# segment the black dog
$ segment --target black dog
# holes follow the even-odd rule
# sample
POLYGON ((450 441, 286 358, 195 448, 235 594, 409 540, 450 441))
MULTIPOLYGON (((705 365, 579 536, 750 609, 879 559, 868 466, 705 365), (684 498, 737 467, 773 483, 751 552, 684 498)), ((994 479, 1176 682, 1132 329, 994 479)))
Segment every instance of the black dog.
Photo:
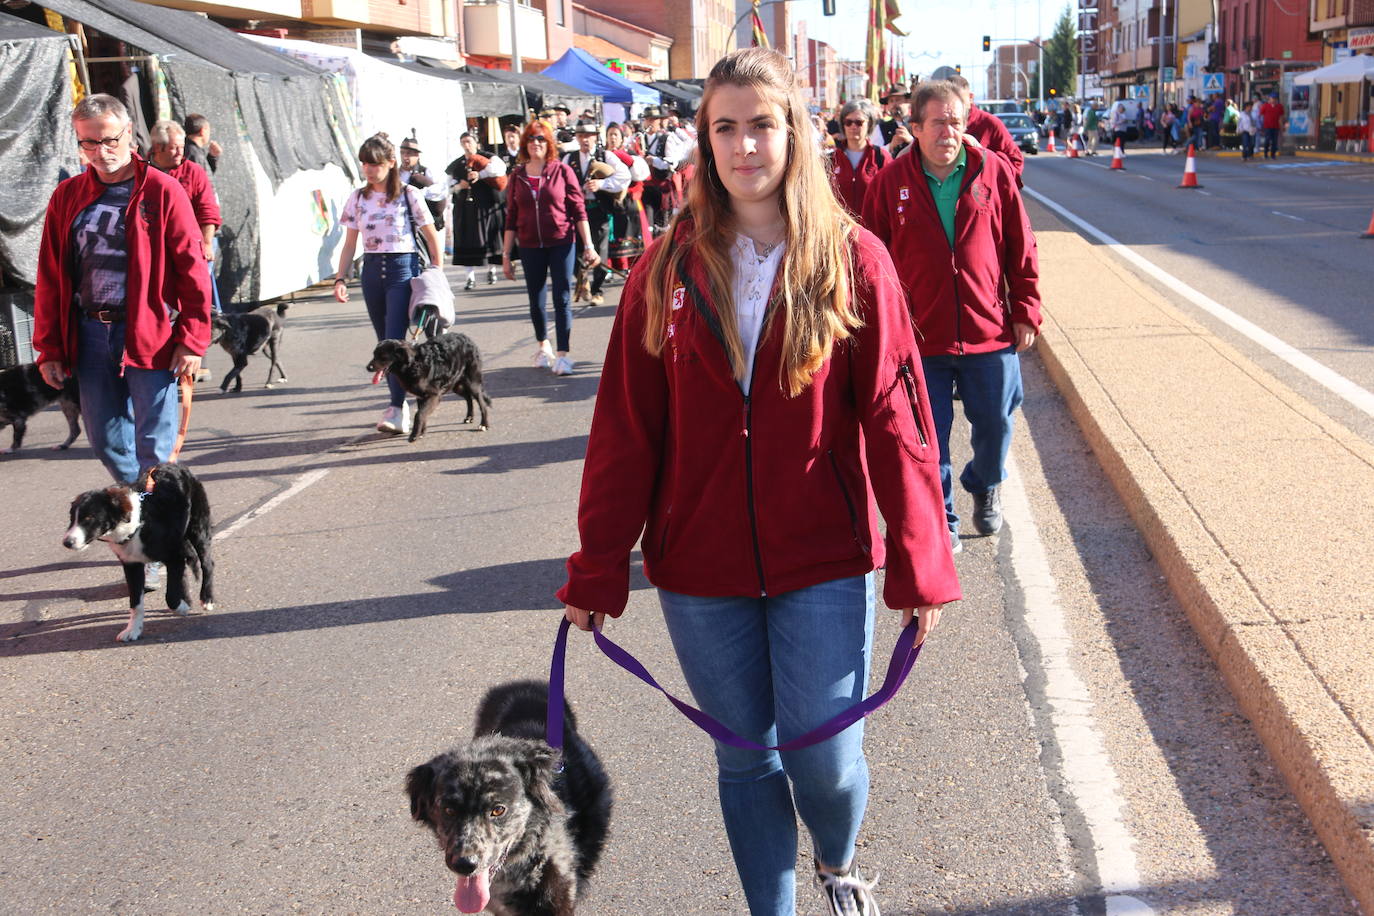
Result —
POLYGON ((241 374, 247 363, 248 357, 261 349, 270 360, 266 387, 273 387, 272 374, 274 368, 279 373, 279 382, 286 382, 287 378, 278 358, 278 350, 284 327, 284 316, 289 304, 281 303, 274 307, 269 305, 244 313, 217 313, 212 320, 212 343, 218 343, 232 358, 233 366, 225 375, 219 387, 222 392, 233 382, 236 394, 242 390, 241 374))
POLYGON ((417 345, 403 340, 383 340, 375 348, 373 358, 366 367, 369 372, 384 371, 394 375, 407 392, 417 397, 418 403, 409 438, 412 443, 425 433, 429 417, 446 391, 463 393, 467 404, 467 413, 463 423, 472 423, 475 399, 481 413, 479 429, 484 431, 489 428, 489 409, 491 402, 484 389, 480 354, 475 343, 464 333, 451 331, 417 345))
POLYGON ((13 440, 10 449, 0 449, 0 454, 16 453, 21 447, 29 419, 55 401, 59 403, 68 423, 69 437, 55 448, 67 450, 80 433, 80 411, 79 390, 75 378, 68 377, 61 389, 54 389, 44 382, 36 364, 26 364, 16 367, 0 370, 0 429, 7 425, 13 425, 13 440))
POLYGON ((165 563, 167 607, 180 615, 190 611, 184 577, 188 567, 198 569, 200 580, 200 601, 206 612, 214 609, 210 506, 203 486, 186 468, 175 464, 161 464, 150 470, 136 487, 121 485, 86 492, 73 499, 70 512, 71 524, 62 541, 67 548, 81 551, 97 540, 107 541, 123 566, 131 605, 128 626, 115 637, 119 641, 136 641, 142 633, 144 613, 145 562, 165 563))
POLYGON ((474 913, 486 909, 507 916, 570 916, 597 863, 609 831, 612 798, 609 780, 598 758, 578 735, 572 710, 565 705, 565 743, 560 766, 559 754, 544 741, 549 687, 546 682, 522 681, 498 685, 484 696, 477 713, 474 740, 411 770, 406 779, 412 817, 434 831, 448 867, 458 875, 453 901, 461 912, 474 913))

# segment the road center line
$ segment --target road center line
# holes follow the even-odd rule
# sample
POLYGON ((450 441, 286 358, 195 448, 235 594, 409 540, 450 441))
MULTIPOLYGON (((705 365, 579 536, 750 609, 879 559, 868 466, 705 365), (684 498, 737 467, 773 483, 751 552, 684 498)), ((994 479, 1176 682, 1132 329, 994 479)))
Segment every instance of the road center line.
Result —
POLYGON ((276 508, 286 501, 320 480, 330 471, 326 468, 318 468, 302 475, 288 488, 242 516, 226 528, 213 536, 212 541, 220 541, 276 508))
POLYGON ((1010 555, 1012 569, 1022 593, 1026 629, 1038 645, 1040 669, 1045 677, 1040 715, 1046 715, 1061 758, 1063 784, 1087 824, 1107 915, 1154 916, 1153 908, 1128 893, 1142 887, 1133 838, 1123 818, 1126 807, 1112 762, 1097 724, 1093 696, 1073 668, 1074 646, 1064 618, 1045 548, 1035 524, 1015 458, 1008 455, 1008 478, 1002 488, 1003 517, 1013 533, 1010 555))
POLYGON ((1051 209, 1127 261, 1274 355, 1369 416, 1374 416, 1374 394, 1315 360, 1194 288, 1042 194, 1028 187, 1023 192, 1051 209))
POLYGON ((1274 214, 1288 219, 1298 221, 1307 221, 1303 218, 1277 211, 1270 211, 1274 214))

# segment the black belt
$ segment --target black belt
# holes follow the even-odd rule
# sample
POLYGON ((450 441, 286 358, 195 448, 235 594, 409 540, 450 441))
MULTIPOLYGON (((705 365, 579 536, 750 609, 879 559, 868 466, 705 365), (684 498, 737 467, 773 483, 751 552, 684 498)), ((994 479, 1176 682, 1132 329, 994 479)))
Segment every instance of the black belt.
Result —
POLYGON ((106 309, 95 311, 83 310, 82 314, 86 317, 100 322, 106 324, 111 324, 124 321, 126 314, 125 310, 116 310, 106 309))

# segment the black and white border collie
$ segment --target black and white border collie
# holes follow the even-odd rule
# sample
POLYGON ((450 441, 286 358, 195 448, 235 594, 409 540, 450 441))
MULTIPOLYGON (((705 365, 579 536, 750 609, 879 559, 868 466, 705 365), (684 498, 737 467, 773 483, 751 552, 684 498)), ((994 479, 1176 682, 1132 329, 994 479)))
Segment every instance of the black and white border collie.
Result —
POLYGON ((75 377, 68 377, 61 389, 52 388, 43 381, 37 365, 32 363, 0 370, 0 430, 7 425, 14 427, 11 447, 0 449, 0 456, 20 451, 26 431, 28 420, 55 401, 59 404, 68 424, 69 435, 56 449, 64 450, 70 447, 80 433, 80 412, 79 391, 75 377))
POLYGON ((142 635, 144 612, 145 563, 158 562, 165 564, 167 607, 182 616, 190 611, 185 576, 188 566, 199 571, 200 601, 206 612, 214 609, 210 506, 203 485, 183 466, 163 463, 148 471, 137 486, 119 485, 78 494, 71 504, 69 526, 62 543, 71 550, 82 550, 99 540, 108 543, 122 565, 129 593, 130 609, 129 623, 115 638, 122 642, 135 641, 142 635))

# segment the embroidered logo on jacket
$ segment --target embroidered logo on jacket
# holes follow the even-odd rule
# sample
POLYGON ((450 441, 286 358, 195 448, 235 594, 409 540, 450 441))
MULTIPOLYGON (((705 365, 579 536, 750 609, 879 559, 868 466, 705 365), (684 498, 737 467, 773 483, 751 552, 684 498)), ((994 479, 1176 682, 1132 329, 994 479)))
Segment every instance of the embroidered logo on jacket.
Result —
POLYGON ((685 303, 685 296, 686 292, 684 286, 678 285, 673 290, 671 302, 671 307, 673 311, 681 310, 685 303))

